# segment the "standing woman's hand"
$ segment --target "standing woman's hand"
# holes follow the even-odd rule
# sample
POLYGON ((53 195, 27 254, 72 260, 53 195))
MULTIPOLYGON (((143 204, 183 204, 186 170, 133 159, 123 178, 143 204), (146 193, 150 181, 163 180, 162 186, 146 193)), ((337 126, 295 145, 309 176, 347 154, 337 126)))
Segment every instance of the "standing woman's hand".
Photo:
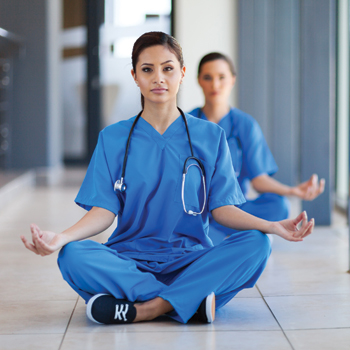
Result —
POLYGON ((305 211, 300 214, 294 219, 289 219, 277 222, 272 222, 270 228, 269 233, 275 234, 289 241, 295 241, 293 242, 303 241, 303 239, 312 233, 315 224, 314 219, 308 220, 306 212, 305 211), (299 229, 298 226, 302 221, 302 225, 299 229))
POLYGON ((49 231, 43 231, 35 224, 31 224, 30 228, 32 237, 32 242, 29 242, 26 237, 22 235, 21 239, 26 248, 38 255, 44 256, 49 255, 58 250, 68 243, 65 238, 65 235, 61 234, 57 234, 53 232, 49 231))

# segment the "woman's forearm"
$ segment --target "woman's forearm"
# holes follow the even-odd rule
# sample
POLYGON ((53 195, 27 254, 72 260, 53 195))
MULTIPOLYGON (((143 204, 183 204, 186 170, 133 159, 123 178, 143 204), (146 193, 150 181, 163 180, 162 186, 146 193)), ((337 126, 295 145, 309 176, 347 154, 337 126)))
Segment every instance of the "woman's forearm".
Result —
POLYGON ((113 223, 115 218, 115 214, 105 209, 98 207, 94 207, 88 212, 75 224, 61 233, 65 238, 66 244, 70 242, 75 241, 82 240, 93 236, 104 231, 113 223))
POLYGON ((226 206, 217 208, 212 211, 212 215, 215 221, 224 226, 237 230, 258 230, 262 232, 266 233, 270 232, 272 223, 268 221, 259 218, 247 213, 236 207, 232 205, 226 206))
POLYGON ((288 195, 292 195, 293 190, 292 187, 283 184, 266 174, 262 174, 252 179, 251 182, 252 185, 255 190, 260 193, 273 193, 284 196, 288 195))

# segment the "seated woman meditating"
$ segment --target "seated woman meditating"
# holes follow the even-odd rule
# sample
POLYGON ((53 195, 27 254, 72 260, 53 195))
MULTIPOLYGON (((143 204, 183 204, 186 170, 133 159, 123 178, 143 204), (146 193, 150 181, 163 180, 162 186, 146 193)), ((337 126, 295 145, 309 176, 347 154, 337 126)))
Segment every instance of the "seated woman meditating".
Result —
MULTIPOLYGON (((224 129, 229 147, 236 176, 243 192, 246 197, 250 183, 259 194, 253 201, 246 198, 246 202, 238 207, 244 211, 261 218, 272 221, 279 221, 289 217, 289 200, 284 196, 296 196, 304 200, 313 200, 324 191, 325 180, 318 181, 318 177, 315 173, 309 180, 293 187, 285 185, 270 177, 277 172, 278 168, 261 130, 255 119, 237 108, 231 108, 229 104, 229 97, 236 81, 236 72, 232 61, 226 56, 217 52, 213 52, 202 57, 198 67, 198 82, 204 94, 205 102, 203 107, 192 110, 190 114, 198 118, 216 123, 224 129)), ((223 239, 236 231, 219 224, 210 214, 210 224, 209 235, 215 245, 220 243, 223 239)))
POLYGON ((76 224, 61 233, 43 231, 35 224, 31 224, 31 242, 22 235, 21 238, 26 248, 37 254, 44 256, 59 250, 58 264, 64 279, 87 302, 87 316, 94 322, 102 324, 121 324, 151 320, 164 314, 184 324, 193 317, 202 322, 214 322, 215 309, 222 307, 242 289, 253 287, 263 270, 270 254, 270 242, 265 233, 276 234, 292 242, 301 241, 313 231, 314 220, 308 221, 305 211, 293 220, 270 222, 253 216, 235 207, 245 201, 235 175, 224 131, 216 125, 184 113, 176 106, 176 97, 185 72, 181 48, 174 38, 161 32, 149 32, 139 37, 133 46, 131 75, 140 89, 142 98, 142 110, 138 115, 107 127, 101 132, 85 178, 75 201, 88 211, 76 224), (209 212, 220 224, 241 231, 214 247, 208 235, 209 212), (105 244, 86 239, 103 231, 112 224, 118 215, 118 226, 105 244))

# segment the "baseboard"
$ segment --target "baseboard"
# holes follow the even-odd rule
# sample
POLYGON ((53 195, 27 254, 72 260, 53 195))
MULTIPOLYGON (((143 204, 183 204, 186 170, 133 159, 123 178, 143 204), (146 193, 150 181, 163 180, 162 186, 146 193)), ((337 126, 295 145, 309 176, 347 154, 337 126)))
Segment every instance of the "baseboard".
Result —
POLYGON ((34 170, 30 170, 16 177, 4 185, 0 187, 0 210, 6 206, 10 202, 14 199, 18 197, 23 191, 35 185, 36 176, 36 172, 34 170))

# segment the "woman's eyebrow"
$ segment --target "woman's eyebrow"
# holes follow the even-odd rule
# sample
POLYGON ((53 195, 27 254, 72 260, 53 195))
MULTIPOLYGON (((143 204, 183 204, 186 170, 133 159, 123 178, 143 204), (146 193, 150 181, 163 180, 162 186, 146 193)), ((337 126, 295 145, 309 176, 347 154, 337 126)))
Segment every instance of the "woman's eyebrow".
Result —
MULTIPOLYGON (((154 64, 148 63, 144 63, 140 66, 148 65, 149 66, 154 66, 154 64)), ((171 60, 167 60, 169 61, 166 61, 160 64, 163 65, 167 63, 172 62, 174 61, 171 60)))
POLYGON ((163 65, 167 63, 172 62, 174 61, 171 60, 167 60, 169 61, 166 61, 160 64, 163 65))

